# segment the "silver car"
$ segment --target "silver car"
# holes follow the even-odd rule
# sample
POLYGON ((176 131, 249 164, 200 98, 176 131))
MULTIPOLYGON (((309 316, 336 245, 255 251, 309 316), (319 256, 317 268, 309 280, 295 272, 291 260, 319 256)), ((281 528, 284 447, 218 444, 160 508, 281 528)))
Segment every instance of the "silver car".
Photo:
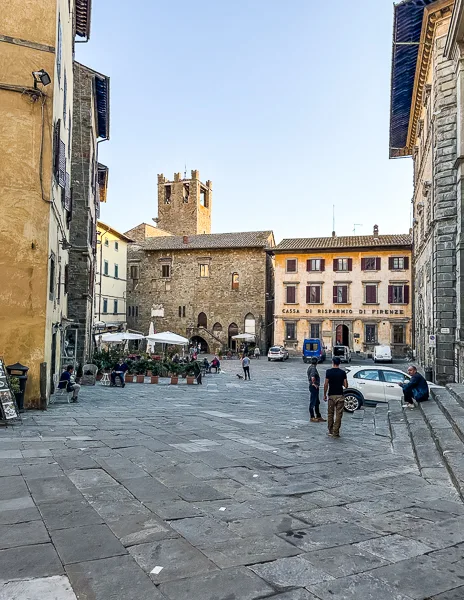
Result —
POLYGON ((282 346, 273 346, 269 349, 268 354, 268 361, 275 360, 283 361, 288 359, 289 358, 289 354, 286 348, 282 346))

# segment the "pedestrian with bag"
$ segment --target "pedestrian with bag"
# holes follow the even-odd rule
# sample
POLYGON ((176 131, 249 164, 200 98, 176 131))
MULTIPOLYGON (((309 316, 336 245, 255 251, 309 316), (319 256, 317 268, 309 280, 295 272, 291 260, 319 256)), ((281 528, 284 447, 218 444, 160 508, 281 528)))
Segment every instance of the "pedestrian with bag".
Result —
POLYGON ((340 368, 340 357, 332 357, 332 368, 327 370, 324 385, 324 401, 328 401, 328 436, 336 438, 340 437, 340 430, 344 409, 344 401, 343 390, 348 387, 346 372, 340 368))
POLYGON ((326 419, 322 418, 320 411, 319 389, 320 387, 320 376, 317 367, 318 362, 317 358, 313 357, 310 365, 307 371, 307 375, 309 384, 310 400, 309 408, 310 418, 310 422, 326 422, 326 419))

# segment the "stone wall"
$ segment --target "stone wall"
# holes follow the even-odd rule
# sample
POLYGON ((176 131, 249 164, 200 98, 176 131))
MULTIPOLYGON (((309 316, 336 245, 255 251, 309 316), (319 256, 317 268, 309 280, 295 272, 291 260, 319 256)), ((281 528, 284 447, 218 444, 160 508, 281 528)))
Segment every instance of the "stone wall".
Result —
POLYGON ((137 242, 141 242, 144 241, 146 237, 157 237, 168 236, 173 235, 167 231, 161 229, 152 225, 146 223, 142 223, 124 233, 124 235, 133 240, 137 242))
POLYGON ((266 300, 272 298, 271 277, 268 270, 272 267, 272 261, 267 255, 264 248, 258 248, 155 251, 145 251, 135 244, 128 248, 128 269, 127 302, 129 310, 128 328, 148 333, 153 305, 163 306, 165 316, 153 318, 156 331, 169 330, 187 337, 197 335, 203 338, 212 351, 229 345, 228 327, 235 322, 240 333, 244 331, 245 316, 250 313, 255 317, 256 335, 262 351, 266 351, 270 342, 272 315, 267 308, 266 300), (139 280, 130 279, 130 265, 139 265, 139 280), (206 328, 198 328, 198 314, 206 313, 207 323, 206 328), (172 270, 169 278, 162 278, 162 264, 169 264, 172 270), (235 271, 239 276, 239 290, 232 290, 232 275, 235 271), (209 277, 200 277, 200 264, 209 265, 209 277), (138 317, 132 315, 131 307, 137 307, 138 317))

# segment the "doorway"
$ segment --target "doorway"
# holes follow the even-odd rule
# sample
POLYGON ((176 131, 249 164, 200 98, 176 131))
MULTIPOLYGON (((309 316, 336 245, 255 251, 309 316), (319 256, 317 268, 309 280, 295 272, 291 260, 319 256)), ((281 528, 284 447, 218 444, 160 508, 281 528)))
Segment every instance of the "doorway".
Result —
POLYGON ((209 348, 207 342, 200 336, 194 336, 190 339, 192 343, 200 346, 200 352, 203 353, 207 353, 209 352, 209 348))
POLYGON ((237 345, 236 340, 232 339, 232 337, 238 335, 239 331, 238 332, 238 327, 236 323, 231 323, 228 328, 228 346, 232 351, 236 351, 237 349, 237 345))
POLYGON ((52 335, 51 358, 50 370, 51 384, 51 393, 55 393, 54 384, 54 376, 56 372, 56 355, 57 337, 57 333, 53 331, 52 335))
POLYGON ((349 329, 347 325, 341 324, 336 327, 335 336, 335 345, 341 345, 349 347, 349 329))

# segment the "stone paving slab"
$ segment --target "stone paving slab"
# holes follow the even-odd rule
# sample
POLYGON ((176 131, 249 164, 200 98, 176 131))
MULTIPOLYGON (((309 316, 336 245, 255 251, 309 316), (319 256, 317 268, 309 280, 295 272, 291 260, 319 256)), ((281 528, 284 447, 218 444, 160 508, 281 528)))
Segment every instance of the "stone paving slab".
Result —
POLYGON ((53 576, 51 577, 38 578, 20 581, 12 581, 0 584, 0 600, 27 600, 31 599, 38 600, 78 600, 67 577, 63 576, 53 576))
POLYGON ((51 532, 51 537, 59 555, 61 560, 65 565, 84 561, 110 557, 126 553, 127 551, 106 525, 94 524, 95 525, 84 526, 58 530, 51 532))
POLYGON ((344 577, 368 571, 374 568, 390 564, 387 560, 381 558, 361 548, 359 544, 355 544, 326 549, 312 551, 302 555, 302 558, 306 559, 314 567, 322 570, 336 578, 344 577))
POLYGON ((282 589, 296 587, 306 587, 318 583, 334 579, 333 577, 323 570, 316 567, 303 557, 297 556, 295 557, 284 558, 271 562, 267 562, 263 564, 251 565, 249 568, 263 579, 278 589, 282 589))
POLYGON ((0 551, 0 583, 14 580, 39 578, 57 575, 62 575, 64 571, 63 567, 54 547, 50 542, 45 544, 33 545, 17 547, 0 551))
POLYGON ((0 526, 0 550, 22 546, 46 543, 50 541, 48 533, 42 521, 36 520, 34 521, 4 525, 0 526))
POLYGON ((367 574, 361 574, 345 577, 310 587, 310 591, 322 600, 332 600, 336 598, 339 600, 412 600, 412 597, 399 592, 386 583, 367 574))

